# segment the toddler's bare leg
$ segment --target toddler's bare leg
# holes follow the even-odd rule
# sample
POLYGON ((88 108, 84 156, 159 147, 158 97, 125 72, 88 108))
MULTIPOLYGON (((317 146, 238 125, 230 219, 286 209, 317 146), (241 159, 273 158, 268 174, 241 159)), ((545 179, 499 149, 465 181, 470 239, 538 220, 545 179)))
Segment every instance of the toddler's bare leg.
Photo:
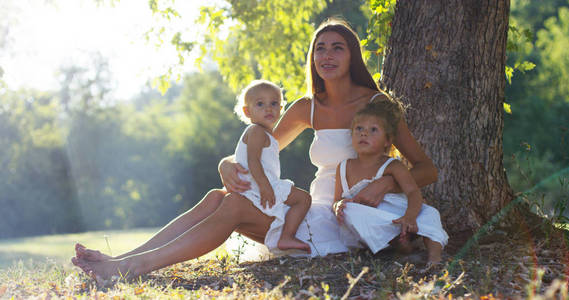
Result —
POLYGON ((427 237, 423 237, 423 240, 428 252, 428 264, 437 264, 441 262, 442 257, 442 246, 440 243, 433 241, 427 237))
POLYGON ((80 258, 87 261, 101 261, 111 259, 118 259, 140 253, 160 247, 170 242, 212 214, 221 204, 226 192, 220 189, 210 190, 206 195, 196 206, 174 219, 143 244, 136 248, 126 253, 115 257, 111 257, 96 250, 89 249, 80 244, 76 244, 76 258, 80 258))
POLYGON ((397 247, 398 251, 399 251, 405 254, 409 254, 413 252, 413 247, 411 241, 411 235, 412 234, 408 233, 405 235, 400 235, 398 239, 397 247))
POLYGON ((277 247, 282 250, 293 249, 297 249, 306 251, 310 253, 311 249, 309 245, 295 237, 297 231, 307 212, 311 204, 311 198, 308 193, 293 186, 285 204, 290 207, 285 217, 285 223, 279 240, 277 244, 277 247))

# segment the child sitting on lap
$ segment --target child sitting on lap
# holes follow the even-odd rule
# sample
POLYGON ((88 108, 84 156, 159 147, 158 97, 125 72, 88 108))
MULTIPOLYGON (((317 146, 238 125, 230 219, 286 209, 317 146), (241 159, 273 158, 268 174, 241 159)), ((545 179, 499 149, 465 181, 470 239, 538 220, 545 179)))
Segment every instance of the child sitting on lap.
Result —
POLYGON ((264 244, 271 250, 277 248, 281 250, 296 249, 311 252, 310 246, 295 237, 297 231, 311 204, 311 197, 307 192, 295 187, 293 181, 280 179, 279 144, 272 134, 273 128, 280 116, 283 101, 281 89, 273 83, 265 80, 254 80, 239 95, 235 111, 245 123, 250 124, 240 138, 235 151, 235 161, 250 172, 246 174, 239 174, 240 178, 251 183, 251 188, 241 194, 248 199, 260 210, 267 215, 274 218, 264 240, 264 244))
POLYGON ((428 265, 435 264, 441 261, 442 248, 447 242, 448 236, 442 227, 438 211, 434 208, 425 204, 420 191, 410 172, 403 163, 388 156, 388 152, 392 145, 400 121, 404 112, 402 105, 397 100, 382 97, 378 97, 356 114, 352 122, 352 144, 357 154, 356 158, 342 161, 338 166, 336 172, 335 201, 333 208, 339 223, 344 225, 342 229, 342 238, 349 244, 354 246, 354 240, 365 244, 375 253, 388 246, 390 242, 399 235, 402 243, 408 242, 408 233, 415 233, 422 236, 428 252, 428 265), (391 175, 405 194, 386 194, 382 202, 376 208, 352 202, 351 199, 362 189, 370 183, 383 175, 391 175))

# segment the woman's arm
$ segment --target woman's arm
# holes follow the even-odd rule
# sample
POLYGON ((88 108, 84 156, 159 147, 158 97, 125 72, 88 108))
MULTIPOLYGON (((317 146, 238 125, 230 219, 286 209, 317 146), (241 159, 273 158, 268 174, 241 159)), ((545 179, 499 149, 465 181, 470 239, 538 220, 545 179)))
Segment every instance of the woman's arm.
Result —
MULTIPOLYGON (((412 177, 419 187, 423 187, 436 181, 437 177, 437 171, 431 159, 425 153, 421 147, 412 135, 405 121, 401 120, 398 126, 398 134, 394 144, 400 152, 412 165, 410 172, 412 177)), ((402 191, 392 176, 383 176, 371 183, 353 198, 354 202, 360 203, 375 207, 383 200, 383 196, 387 193, 396 193, 402 191)))
POLYGON ((278 142, 280 150, 284 149, 289 144, 303 131, 307 128, 310 128, 310 113, 311 99, 307 98, 301 98, 293 103, 285 112, 273 130, 273 135, 278 142))
POLYGON ((399 124, 398 129, 398 134, 394 144, 401 154, 412 164, 412 168, 410 170, 412 176, 414 180, 419 187, 423 187, 435 182, 436 182, 438 174, 437 170, 433 162, 425 153, 408 128, 406 122, 402 119, 399 124))
POLYGON ((222 183, 227 191, 228 192, 244 192, 250 189, 250 182, 239 179, 238 173, 246 174, 249 172, 244 167, 239 164, 235 162, 235 157, 232 155, 222 159, 218 166, 218 170, 222 183))

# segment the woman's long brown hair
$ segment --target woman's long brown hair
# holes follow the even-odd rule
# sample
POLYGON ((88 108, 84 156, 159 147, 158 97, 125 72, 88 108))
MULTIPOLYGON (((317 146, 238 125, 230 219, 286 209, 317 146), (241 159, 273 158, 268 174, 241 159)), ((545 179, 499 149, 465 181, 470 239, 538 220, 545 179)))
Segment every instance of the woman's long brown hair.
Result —
POLYGON ((357 35, 345 20, 334 18, 330 18, 323 22, 314 33, 307 57, 306 70, 307 96, 312 98, 315 95, 325 91, 324 80, 318 75, 314 61, 314 49, 317 38, 324 32, 335 32, 339 34, 346 40, 348 48, 350 52, 350 75, 353 82, 357 85, 368 87, 371 89, 379 91, 379 89, 373 78, 367 69, 363 60, 361 47, 360 46, 360 41, 357 35))

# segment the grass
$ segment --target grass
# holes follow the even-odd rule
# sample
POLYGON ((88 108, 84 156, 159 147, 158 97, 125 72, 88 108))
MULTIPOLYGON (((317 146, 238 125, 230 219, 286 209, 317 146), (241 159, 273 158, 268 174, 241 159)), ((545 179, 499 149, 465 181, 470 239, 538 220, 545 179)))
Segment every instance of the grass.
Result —
POLYGON ((110 246, 113 253, 121 253, 146 240, 156 232, 156 228, 150 228, 146 229, 140 229, 120 231, 96 231, 84 233, 42 236, 25 238, 0 240, 0 268, 5 268, 10 266, 19 261, 31 261, 40 262, 49 259, 61 264, 71 266, 70 259, 74 254, 74 244, 79 242, 97 249, 101 249, 105 252, 109 252, 107 242, 110 246))
MULTIPOLYGON (((425 251, 421 249, 410 255, 403 255, 392 250, 382 251, 375 255, 363 249, 316 259, 282 257, 260 262, 239 262, 219 251, 207 257, 178 264, 151 273, 129 282, 122 280, 110 287, 98 287, 87 277, 67 263, 59 263, 60 258, 67 261, 74 242, 81 241, 91 246, 106 249, 106 243, 102 232, 3 241, 0 245, 1 253, 10 253, 9 248, 19 253, 26 252, 32 257, 38 256, 39 246, 51 259, 23 260, 0 270, 0 298, 56 297, 65 298, 106 298, 115 299, 138 298, 205 298, 232 299, 339 299, 343 297, 357 299, 446 299, 459 298, 472 299, 517 298, 540 299, 568 299, 567 292, 569 253, 565 237, 567 232, 553 230, 545 236, 530 228, 514 232, 493 231, 474 242, 468 242, 467 236, 454 235, 445 250, 445 264, 434 269, 424 270, 425 251)), ((136 242, 145 240, 154 230, 133 231, 108 233, 112 250, 119 252, 136 242)))

